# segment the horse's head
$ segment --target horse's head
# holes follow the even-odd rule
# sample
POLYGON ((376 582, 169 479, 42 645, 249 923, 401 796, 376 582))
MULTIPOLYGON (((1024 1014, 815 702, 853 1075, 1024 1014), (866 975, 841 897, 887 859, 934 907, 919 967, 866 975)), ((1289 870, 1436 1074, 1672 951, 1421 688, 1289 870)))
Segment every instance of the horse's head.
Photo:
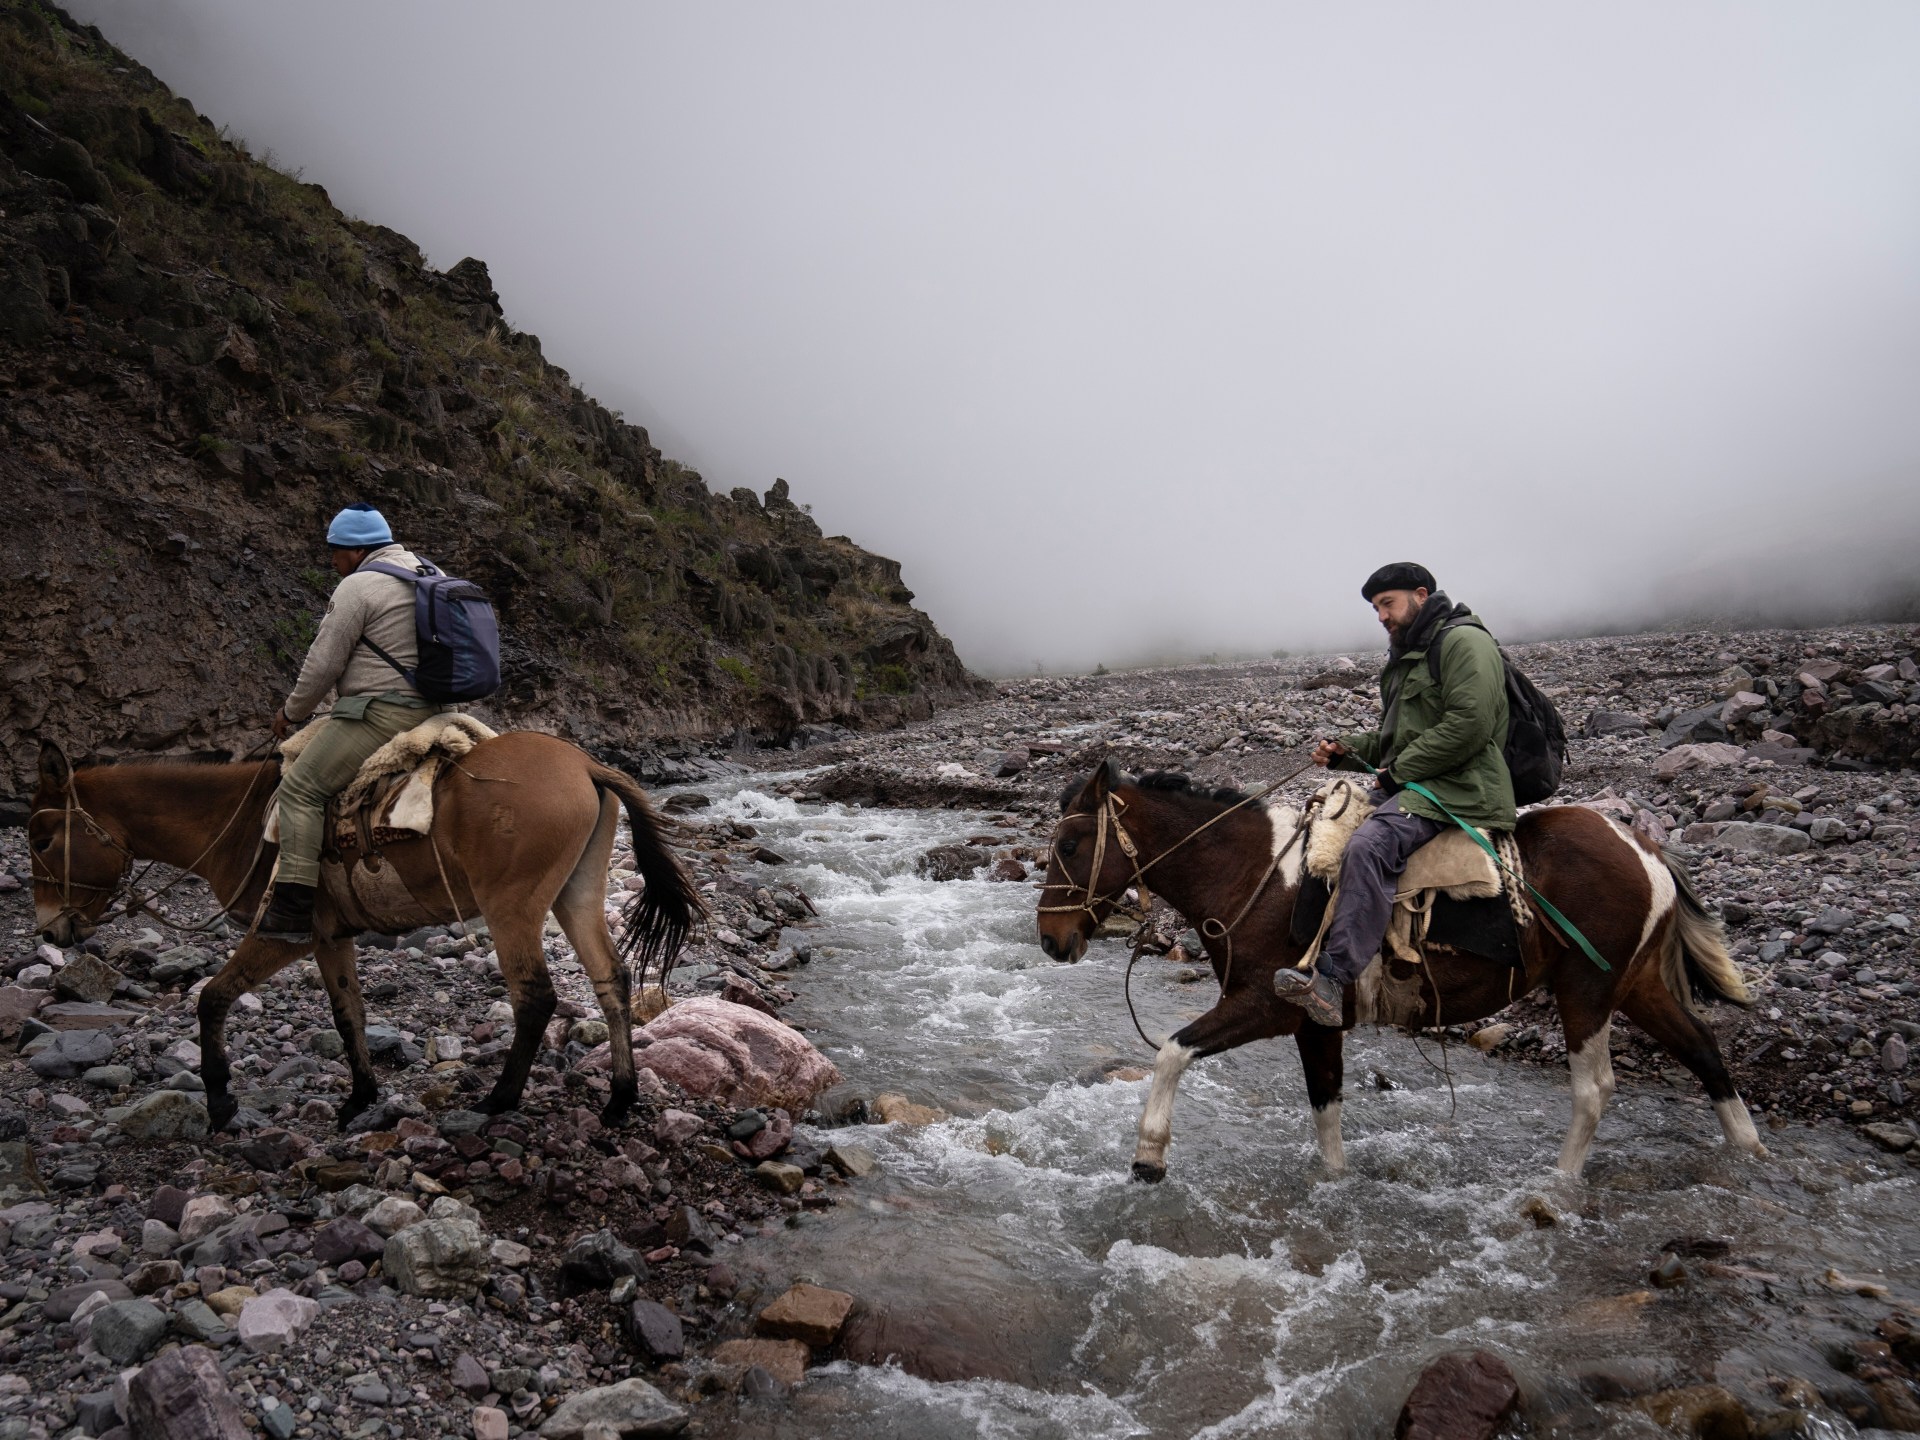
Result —
POLYGON ((39 779, 27 827, 37 929, 51 942, 64 948, 88 938, 125 873, 130 857, 127 846, 80 806, 72 767, 58 744, 44 742, 39 759, 39 779))
POLYGON ((1119 824, 1123 804, 1117 791, 1127 781, 1117 762, 1108 759, 1076 790, 1062 794, 1062 817, 1055 828, 1037 919, 1041 948, 1052 959, 1071 963, 1080 959, 1095 931, 1116 909, 1135 873, 1134 841, 1119 824))

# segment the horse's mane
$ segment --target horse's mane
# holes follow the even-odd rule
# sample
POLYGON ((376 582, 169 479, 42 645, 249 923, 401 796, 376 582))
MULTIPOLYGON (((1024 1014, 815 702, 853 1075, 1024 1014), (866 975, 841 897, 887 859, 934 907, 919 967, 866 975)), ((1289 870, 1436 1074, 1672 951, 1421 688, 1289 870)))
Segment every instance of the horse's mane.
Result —
POLYGON ((1154 771, 1140 775, 1136 782, 1141 788, 1171 792, 1183 792, 1195 798, 1226 806, 1244 802, 1248 797, 1247 792, 1231 787, 1196 786, 1191 776, 1180 772, 1154 771))

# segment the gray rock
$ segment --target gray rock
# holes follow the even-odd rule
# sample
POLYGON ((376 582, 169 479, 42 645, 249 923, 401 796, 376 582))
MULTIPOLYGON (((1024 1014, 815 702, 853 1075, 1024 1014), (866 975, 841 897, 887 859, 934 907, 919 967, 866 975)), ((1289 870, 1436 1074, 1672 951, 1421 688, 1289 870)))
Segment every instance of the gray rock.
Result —
POLYGON ((128 1384, 127 1423, 133 1440, 251 1440, 248 1429, 214 1353, 200 1346, 186 1346, 161 1356, 143 1368, 128 1384))
POLYGON ((117 1090, 131 1085, 136 1077, 133 1069, 129 1066, 115 1064, 91 1067, 80 1077, 84 1084, 107 1090, 117 1090))
POLYGON ((263 1402, 261 1417, 263 1429, 275 1440, 291 1440, 298 1423, 294 1410, 284 1403, 269 1398, 263 1402))
POLYGON ((91 1337, 96 1350, 118 1365, 130 1365, 144 1359, 165 1334, 168 1327, 167 1317, 155 1306, 140 1298, 112 1302, 94 1312, 91 1318, 91 1337))
POLYGON ((670 1401, 644 1379, 632 1378, 567 1397, 539 1429, 543 1440, 582 1440, 591 1426, 606 1425, 622 1436, 676 1434, 688 1423, 688 1411, 670 1401))
POLYGON ((872 1152, 864 1147, 847 1143, 836 1143, 827 1150, 824 1157, 826 1162, 847 1177, 856 1178, 872 1173, 877 1167, 877 1162, 872 1152))
POLYGON ((1640 716, 1623 712, 1615 712, 1596 709, 1590 713, 1581 730, 1583 738, 1596 738, 1616 734, 1645 735, 1648 728, 1647 722, 1640 716))
POLYGON ((1896 1074, 1905 1070, 1910 1062, 1909 1048, 1904 1038, 1897 1033, 1889 1036, 1882 1047, 1880 1059, 1883 1070, 1890 1074, 1896 1074))
POLYGON ((103 1029, 65 1030, 57 1034, 52 1043, 31 1057, 28 1063, 33 1072, 48 1078, 75 1078, 92 1067, 109 1063, 116 1046, 112 1035, 103 1029))
POLYGON ((190 1093, 172 1089, 161 1089, 142 1097, 118 1120, 120 1130, 134 1140, 153 1143, 181 1140, 204 1139, 209 1133, 210 1119, 207 1107, 190 1093))
POLYGON ((1812 843, 1807 834, 1784 826, 1755 823, 1736 822, 1723 825, 1713 841, 1726 849, 1746 853, 1780 856, 1792 855, 1808 850, 1812 843))
POLYGON ((54 974, 52 987, 56 995, 69 999, 97 1003, 108 1002, 124 979, 120 972, 96 956, 82 953, 54 974))
POLYGON ((38 1171, 31 1146, 25 1141, 0 1141, 0 1196, 16 1197, 22 1193, 44 1193, 46 1187, 38 1171))
POLYGON ((99 1291, 114 1301, 133 1299, 131 1289, 120 1279, 103 1278, 78 1283, 55 1290, 42 1305, 42 1318, 55 1323, 70 1321, 77 1308, 92 1294, 99 1291))
POLYGON ((197 976, 208 968, 213 962, 212 956, 203 950, 192 946, 179 946, 163 952, 148 973, 148 978, 156 983, 165 985, 192 976, 197 976))
POLYGON ((644 1278, 648 1273, 648 1268, 638 1252, 622 1243, 609 1231, 603 1229, 581 1237, 568 1248, 560 1263, 559 1276, 562 1289, 575 1293, 606 1288, 622 1275, 644 1278))
POLYGON ((680 1318, 661 1304, 647 1299, 632 1300, 623 1317, 623 1327, 632 1346, 651 1363, 659 1364, 681 1359, 684 1354, 684 1332, 680 1318))
POLYGON ((1723 701, 1684 712, 1673 717, 1660 736, 1660 747, 1666 749, 1692 742, 1723 742, 1729 740, 1729 733, 1721 718, 1723 701))
POLYGON ((1844 933, 1855 922, 1856 918, 1853 911, 1840 907, 1826 907, 1806 923, 1805 928, 1809 934, 1836 935, 1844 933))
POLYGON ((959 844, 951 844, 932 848, 923 854, 915 864, 919 873, 935 881, 950 881, 968 878, 987 865, 991 857, 983 848, 959 844))
POLYGON ((1836 818, 1823 816, 1812 819, 1806 832, 1812 840, 1823 844, 1841 841, 1846 838, 1847 828, 1844 822, 1836 818))
POLYGON ((230 1337, 232 1331, 224 1319, 202 1300, 191 1298, 175 1303, 173 1324, 177 1330, 194 1340, 209 1343, 219 1343, 230 1337))
POLYGON ((488 1247, 484 1233, 471 1221, 452 1219, 431 1219, 401 1231, 387 1239, 383 1254, 384 1273, 403 1293, 434 1298, 452 1298, 472 1295, 488 1277, 488 1247))

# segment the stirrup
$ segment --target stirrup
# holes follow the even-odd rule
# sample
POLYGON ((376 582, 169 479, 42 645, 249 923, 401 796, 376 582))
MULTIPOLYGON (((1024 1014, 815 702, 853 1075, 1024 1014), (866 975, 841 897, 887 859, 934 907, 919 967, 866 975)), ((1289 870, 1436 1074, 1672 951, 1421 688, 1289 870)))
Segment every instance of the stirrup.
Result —
POLYGON ((1314 974, 1308 987, 1279 995, 1283 1002, 1296 1005, 1302 1009, 1310 1021, 1325 1027, 1335 1029, 1344 1028, 1345 1022, 1344 986, 1324 975, 1314 974))
POLYGON ((1292 967, 1284 967, 1276 971, 1273 980, 1275 994, 1283 998, 1290 998, 1298 995, 1312 987, 1316 978, 1316 972, 1310 969, 1304 970, 1292 967))

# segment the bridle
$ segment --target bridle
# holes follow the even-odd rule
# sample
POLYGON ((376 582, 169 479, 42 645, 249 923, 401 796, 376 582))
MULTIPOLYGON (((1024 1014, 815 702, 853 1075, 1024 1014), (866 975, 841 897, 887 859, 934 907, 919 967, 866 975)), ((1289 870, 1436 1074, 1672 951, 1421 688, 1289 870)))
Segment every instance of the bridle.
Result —
MULTIPOLYGON (((73 774, 69 773, 63 786, 62 807, 42 807, 29 813, 28 824, 43 813, 63 816, 61 873, 56 877, 29 846, 31 878, 57 885, 60 907, 51 921, 21 934, 41 933, 67 919, 95 928, 133 914, 148 913, 163 919, 151 906, 197 871, 200 864, 220 845, 247 806, 256 785, 268 767, 262 766, 253 777, 227 821, 198 856, 169 882, 148 894, 140 894, 139 885, 158 861, 149 859, 131 879, 126 878, 127 868, 140 858, 76 800, 73 774), (125 862, 112 884, 103 885, 73 880, 71 873, 71 844, 76 817, 94 838, 120 854, 125 862), (106 911, 96 920, 88 920, 83 907, 74 902, 74 890, 83 890, 112 897, 124 890, 129 898, 119 909, 106 911)), ((264 832, 240 885, 242 890, 258 864, 264 845, 264 832)), ((205 931, 221 919, 219 912, 198 926, 171 925, 179 931, 205 931)), ((260 747, 243 759, 250 760, 260 747)))

